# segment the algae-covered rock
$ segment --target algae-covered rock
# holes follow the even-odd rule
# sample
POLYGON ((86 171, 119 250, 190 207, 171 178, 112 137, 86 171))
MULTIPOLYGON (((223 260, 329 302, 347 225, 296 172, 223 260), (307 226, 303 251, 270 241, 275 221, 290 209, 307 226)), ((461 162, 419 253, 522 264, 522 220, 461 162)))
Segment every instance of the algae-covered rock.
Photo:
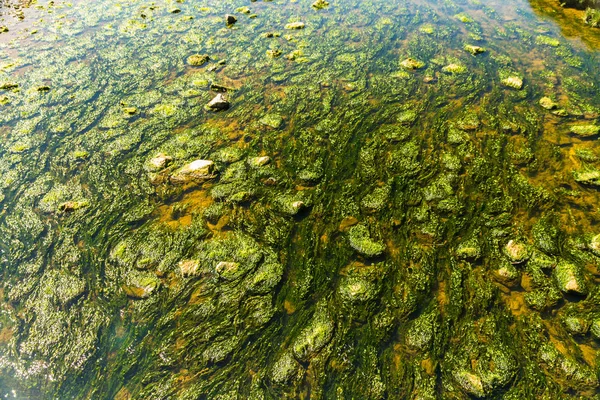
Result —
POLYGON ((517 240, 511 240, 504 246, 504 253, 512 264, 519 264, 525 261, 529 258, 530 252, 529 248, 527 244, 517 240))
POLYGON ((481 248, 478 240, 474 238, 467 240, 460 243, 456 250, 457 256, 461 258, 474 260, 478 259, 481 255, 481 248))
POLYGON ((423 68, 425 65, 425 63, 419 60, 412 58, 408 58, 406 59, 405 59, 400 62, 400 66, 408 70, 414 70, 423 68))
POLYGON ((324 305, 319 305, 316 311, 308 326, 305 327, 295 339, 292 346, 292 350, 295 357, 300 361, 306 361, 315 355, 326 345, 330 342, 333 337, 334 329, 334 324, 328 311, 326 310, 324 305))
POLYGON ((590 328, 590 332, 593 338, 597 340, 600 340, 600 319, 594 319, 591 324, 590 328))
POLYGON ((349 241, 352 248, 361 254, 368 257, 374 257, 383 254, 385 249, 385 245, 379 242, 372 240, 368 229, 366 225, 360 224, 351 227, 348 232, 349 241))
MULTIPOLYGON (((348 276, 344 276, 340 281, 338 289, 338 293, 342 301, 353 305, 356 303, 363 303, 374 299, 378 293, 379 289, 377 282, 374 280, 375 276, 371 273, 358 271, 351 271, 348 276)), ((365 267, 365 269, 370 270, 370 269, 365 267)))
POLYGON ((262 167, 267 165, 271 162, 271 158, 268 156, 260 156, 258 157, 253 157, 248 159, 248 165, 253 168, 257 168, 262 167))
POLYGON ((152 172, 160 171, 161 170, 165 168, 173 161, 172 157, 162 153, 159 153, 148 161, 147 166, 148 170, 152 172))
POLYGON ((514 378, 517 371, 517 362, 507 346, 496 340, 493 340, 478 351, 467 350, 467 354, 462 356, 477 355, 476 358, 470 360, 461 367, 457 365, 451 373, 455 381, 463 391, 469 395, 480 398, 487 397, 498 390, 507 386, 514 378))
POLYGON ((516 283, 519 277, 519 273, 513 264, 508 262, 501 265, 494 271, 495 275, 500 282, 507 286, 511 286, 516 283))
POLYGON ((195 66, 201 66, 205 64, 209 61, 210 61, 210 57, 208 55, 204 54, 195 54, 188 57, 187 60, 188 65, 195 66))
POLYGON ((568 315, 561 318, 566 330, 570 333, 574 335, 585 335, 588 331, 590 327, 590 323, 584 318, 574 315, 568 315))
POLYGON ((600 256, 600 234, 597 234, 592 237, 588 245, 588 249, 593 253, 598 256, 600 256))
POLYGON ((170 180, 174 183, 187 183, 195 181, 200 182, 216 177, 214 161, 209 160, 196 160, 186 165, 171 175, 170 180))
POLYGON ((325 8, 329 6, 329 2, 328 2, 325 0, 317 0, 313 3, 312 3, 311 7, 318 10, 325 8))
POLYGON ((383 209, 387 202, 391 192, 391 188, 387 185, 383 185, 385 186, 376 188, 369 194, 362 199, 361 204, 364 208, 377 211, 383 209))
POLYGON ((520 90, 522 89, 523 85, 523 81, 521 77, 514 75, 501 79, 501 83, 505 86, 513 89, 520 90))
POLYGON ((450 74, 462 74, 466 72, 467 72, 467 68, 464 65, 456 63, 452 63, 447 65, 442 68, 442 72, 444 72, 450 74))
POLYGON ((201 265, 205 265, 213 271, 216 276, 226 281, 232 281, 240 279, 251 271, 255 270, 263 258, 264 253, 259 244, 255 240, 248 236, 240 233, 237 233, 222 239, 214 239, 207 241, 201 243, 196 256, 199 260, 201 265))
POLYGON ((594 167, 590 166, 587 166, 572 172, 573 177, 576 182, 587 185, 596 186, 600 186, 600 171, 594 167))
POLYGON ((283 265, 272 257, 266 259, 247 282, 248 282, 248 290, 255 293, 266 294, 273 290, 279 283, 282 277, 284 270, 283 265))
POLYGON ((272 128, 277 129, 281 127, 283 123, 283 119, 280 114, 274 113, 267 113, 269 114, 265 114, 260 120, 260 123, 264 125, 268 126, 272 128))
POLYGON ((544 108, 544 109, 551 110, 558 108, 558 103, 557 103, 550 98, 551 97, 543 96, 539 101, 540 106, 544 108))
POLYGON ((600 132, 600 126, 591 124, 588 124, 584 125, 571 125, 569 129, 572 134, 582 137, 588 137, 598 135, 600 132))
POLYGON ((436 323, 436 313, 430 312, 420 316, 414 321, 407 332, 405 341, 406 341, 407 346, 420 351, 427 351, 432 344, 437 326, 436 323))
POLYGON ((180 261, 178 265, 180 270, 181 275, 185 277, 189 276, 193 276, 197 274, 199 270, 200 265, 198 260, 191 260, 187 259, 189 260, 184 260, 180 261))
POLYGON ((277 58, 281 56, 282 55, 282 51, 279 49, 270 49, 266 51, 267 56, 273 58, 277 58))
POLYGON ((305 25, 303 22, 298 22, 300 21, 296 22, 289 23, 285 25, 285 29, 291 30, 295 30, 304 29, 305 25))
POLYGON ((58 210, 62 212, 72 212, 89 206, 89 202, 85 200, 81 200, 83 201, 69 201, 62 203, 58 206, 58 210))
POLYGON ((486 52, 486 49, 482 47, 474 45, 468 45, 468 44, 464 46, 465 51, 466 51, 475 56, 476 55, 486 52))
POLYGON ((131 271, 126 277, 122 287, 125 294, 129 297, 136 299, 143 299, 147 298, 157 289, 160 284, 160 280, 152 273, 144 273, 135 271, 131 271))
POLYGON ((569 262, 563 260, 559 262, 555 269, 554 274, 556 280, 559 288, 563 293, 570 294, 586 295, 587 291, 582 268, 577 264, 569 262))
POLYGON ((552 47, 557 47, 560 45, 560 41, 558 39, 554 38, 544 35, 538 35, 535 40, 536 44, 540 45, 544 45, 552 47))
POLYGON ((279 384, 284 384, 291 380, 294 376, 298 374, 302 369, 301 365, 297 362, 293 355, 291 351, 287 351, 281 355, 281 356, 273 365, 271 372, 271 378, 274 383, 279 384))

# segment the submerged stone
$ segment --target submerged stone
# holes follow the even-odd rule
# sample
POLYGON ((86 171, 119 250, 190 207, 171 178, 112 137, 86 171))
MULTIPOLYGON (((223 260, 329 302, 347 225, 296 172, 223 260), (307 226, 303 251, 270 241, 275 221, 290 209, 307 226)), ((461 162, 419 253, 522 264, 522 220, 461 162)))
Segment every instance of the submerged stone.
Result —
POLYGON ((600 132, 600 126, 591 124, 588 124, 584 125, 571 125, 569 129, 572 134, 583 137, 588 137, 598 135, 600 132))
POLYGON ((460 243, 456 251, 457 254, 460 258, 476 260, 481 256, 481 248, 478 240, 473 238, 460 243))
POLYGON ((14 82, 2 82, 4 83, 0 83, 0 90, 8 90, 15 89, 19 87, 19 84, 14 82))
POLYGON ((334 331, 334 324, 330 316, 326 310, 318 308, 309 325, 303 330, 300 333, 293 343, 292 350, 295 357, 301 361, 307 361, 322 349, 326 345, 331 341, 334 331))
POLYGON ((379 242, 372 240, 368 228, 364 225, 360 224, 351 227, 348 231, 349 240, 351 247, 361 254, 367 257, 375 257, 384 253, 385 245, 379 242))
POLYGON ((187 63, 192 66, 201 66, 205 64, 209 61, 210 61, 210 57, 208 55, 204 54, 196 54, 189 56, 187 59, 187 63))
POLYGON ((185 277, 197 275, 200 266, 198 260, 181 260, 178 265, 180 270, 181 275, 185 277))
POLYGON ((597 340, 600 340, 600 319, 594 319, 591 324, 590 328, 590 332, 593 338, 597 340))
POLYGON ((486 52, 486 49, 482 47, 474 45, 465 45, 464 47, 465 51, 466 51, 473 55, 477 55, 486 52))
POLYGON ((544 35, 538 35, 535 40, 536 44, 541 45, 545 45, 553 47, 557 47, 560 45, 560 41, 557 39, 544 35))
POLYGON ((329 2, 328 2, 325 0, 318 0, 313 3, 312 3, 311 7, 312 7, 318 10, 321 9, 325 8, 329 6, 329 2))
POLYGON ((581 317, 571 315, 563 318, 562 321, 567 331, 573 335, 584 335, 589 331, 590 325, 588 321, 581 317))
POLYGON ((258 168, 266 165, 270 163, 272 159, 268 156, 261 156, 259 157, 253 157, 248 159, 248 165, 253 168, 258 168))
POLYGON ((448 73, 451 74, 460 74, 464 73, 468 70, 467 69, 464 65, 455 63, 452 63, 442 68, 442 72, 448 73))
POLYGON ((128 278, 126 283, 122 285, 122 289, 127 296, 136 299, 143 299, 147 298, 156 290, 160 283, 160 280, 155 276, 151 274, 141 275, 134 275, 128 278))
POLYGON ((62 212, 72 212, 80 209, 89 206, 89 202, 87 201, 68 201, 63 203, 58 206, 58 210, 62 212))
POLYGON ((539 102, 540 106, 548 110, 552 110, 558 108, 558 103, 554 102, 550 97, 544 96, 546 97, 542 97, 539 102))
POLYGON ((582 268, 577 264, 565 261, 560 261, 556 267, 554 273, 559 289, 566 294, 572 294, 585 295, 587 294, 587 290, 584 279, 582 268))
POLYGON ((501 80, 501 83, 505 86, 518 90, 521 90, 523 86, 523 79, 517 76, 510 76, 501 80))
POLYGON ((282 51, 278 49, 269 49, 271 50, 267 50, 266 55, 272 58, 277 58, 281 56, 282 55, 282 51))
POLYGON ((151 171, 159 171, 165 168, 172 162, 173 158, 170 156, 166 155, 162 153, 159 153, 148 161, 148 169, 151 171))
POLYGON ((504 248, 504 252, 507 257, 512 264, 519 264, 527 260, 529 257, 530 252, 528 246, 524 243, 514 240, 510 240, 504 248))
POLYGON ((590 166, 586 166, 577 171, 573 171, 573 177, 576 182, 583 184, 594 186, 600 186, 600 170, 590 166))
POLYGON ((593 236, 588 246, 589 250, 595 254, 596 256, 600 256, 600 234, 596 234, 598 235, 593 236))
POLYGON ((293 22, 285 25, 285 29, 292 30, 304 29, 305 28, 305 24, 302 22, 293 22))
POLYGON ((214 178, 215 176, 215 166, 213 161, 207 160, 196 160, 181 168, 172 175, 171 174, 170 180, 174 183, 187 183, 193 181, 202 181, 214 178))
POLYGON ((240 268, 240 264, 236 262, 222 261, 217 263, 215 267, 215 272, 222 278, 226 280, 233 280, 241 276, 244 271, 240 268))
POLYGON ((237 18, 235 16, 228 14, 225 17, 226 24, 229 26, 230 26, 236 23, 237 22, 237 18))
POLYGON ((230 104, 226 98, 222 93, 218 93, 205 107, 205 109, 212 111, 224 111, 230 108, 230 104))
POLYGON ((422 68, 425 66, 425 63, 419 60, 412 58, 408 58, 401 61, 400 66, 408 70, 414 70, 422 68))
POLYGON ((280 114, 274 113, 268 113, 263 116, 259 121, 262 124, 268 126, 272 128, 277 129, 281 127, 283 123, 283 119, 280 114))

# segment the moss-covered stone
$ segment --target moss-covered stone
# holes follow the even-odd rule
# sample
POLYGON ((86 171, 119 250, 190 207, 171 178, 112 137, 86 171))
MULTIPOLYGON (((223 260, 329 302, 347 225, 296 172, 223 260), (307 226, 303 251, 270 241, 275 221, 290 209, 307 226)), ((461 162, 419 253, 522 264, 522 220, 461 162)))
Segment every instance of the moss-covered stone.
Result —
POLYGON ((366 225, 360 224, 351 227, 348 232, 348 236, 351 247, 361 254, 371 258, 383 254, 385 249, 385 245, 376 241, 372 240, 368 229, 366 225))
POLYGON ((565 261, 560 261, 556 266, 554 274, 559 288, 563 293, 568 294, 587 295, 587 289, 584 278, 583 270, 578 264, 565 261))

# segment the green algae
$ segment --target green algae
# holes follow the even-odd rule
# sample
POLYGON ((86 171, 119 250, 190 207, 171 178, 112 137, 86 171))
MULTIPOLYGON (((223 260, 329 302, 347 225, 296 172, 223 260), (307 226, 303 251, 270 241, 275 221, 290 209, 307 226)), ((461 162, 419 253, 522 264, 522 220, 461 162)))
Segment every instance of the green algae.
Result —
POLYGON ((598 109, 593 57, 559 36, 555 26, 532 17, 526 7, 514 13, 499 3, 338 3, 315 11, 309 4, 254 2, 251 9, 227 1, 205 8, 187 2, 162 5, 102 2, 60 9, 63 19, 40 7, 39 33, 24 41, 2 44, 2 82, 12 83, 4 91, 0 169, 2 305, 1 329, 14 333, 9 341, 0 340, 0 389, 15 388, 26 397, 169 398, 306 398, 419 398, 559 398, 567 393, 586 398, 596 393, 595 362, 580 349, 595 348, 596 292, 591 284, 596 263, 596 142, 571 131, 571 126, 593 126, 598 109), (211 160, 212 170, 192 180, 177 179, 193 160, 211 160), (233 105, 225 113, 207 113, 202 107, 216 95, 213 91, 224 92, 233 105), (215 61, 191 68, 186 59, 192 54, 209 54, 215 61), (304 29, 290 30, 286 38, 271 34, 300 19, 304 29), (222 16, 237 9, 239 22, 226 29, 222 16), (565 342, 569 352, 559 351, 552 340, 565 342), (562 110, 571 117, 560 120, 552 113, 562 110), (55 40, 64 51, 51 51, 55 40), (536 105, 546 95, 552 102, 536 105), (399 66, 406 58, 418 62, 399 66))

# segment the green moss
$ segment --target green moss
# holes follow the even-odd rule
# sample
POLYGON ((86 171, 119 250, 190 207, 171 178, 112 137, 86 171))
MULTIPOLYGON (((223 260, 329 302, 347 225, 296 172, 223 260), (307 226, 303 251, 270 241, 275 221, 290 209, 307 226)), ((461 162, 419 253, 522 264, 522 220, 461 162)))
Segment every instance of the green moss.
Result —
POLYGON ((296 358, 303 361, 307 361, 322 349, 332 339, 334 331, 334 325, 326 309, 322 306, 317 308, 313 317, 309 325, 304 329, 300 333, 295 339, 292 348, 293 353, 296 358))
POLYGON ((369 233, 367 226, 360 224, 350 228, 348 232, 348 236, 351 247, 361 254, 371 258, 383 254, 385 247, 383 244, 372 240, 369 233))
POLYGON ((594 125, 571 125, 569 129, 572 134, 583 137, 586 137, 598 135, 600 132, 600 126, 594 125))

